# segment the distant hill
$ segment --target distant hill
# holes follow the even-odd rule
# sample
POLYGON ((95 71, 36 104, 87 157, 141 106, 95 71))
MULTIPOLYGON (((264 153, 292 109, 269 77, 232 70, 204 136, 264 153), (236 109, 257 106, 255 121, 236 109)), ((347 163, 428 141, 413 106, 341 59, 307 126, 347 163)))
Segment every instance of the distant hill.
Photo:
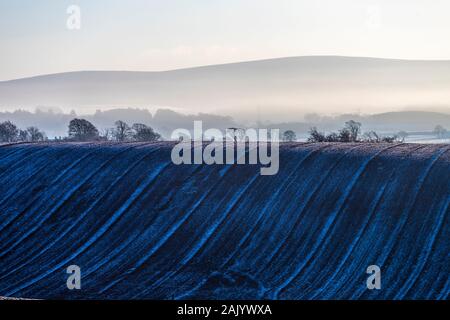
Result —
POLYGON ((237 120, 260 120, 287 121, 311 112, 327 114, 359 113, 378 113, 414 107, 424 110, 450 110, 450 61, 414 61, 327 56, 285 58, 217 65, 161 72, 89 71, 64 73, 0 82, 0 109, 31 108, 38 106, 56 106, 69 110, 73 108, 79 113, 92 113, 97 109, 105 109, 115 107, 149 107, 162 106, 185 109, 196 112, 217 113, 233 116, 237 120))

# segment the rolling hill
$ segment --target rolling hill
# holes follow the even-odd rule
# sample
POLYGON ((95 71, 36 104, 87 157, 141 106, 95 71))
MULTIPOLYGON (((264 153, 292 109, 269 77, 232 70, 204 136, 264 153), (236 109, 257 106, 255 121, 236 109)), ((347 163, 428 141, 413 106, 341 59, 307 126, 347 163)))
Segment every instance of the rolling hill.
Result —
POLYGON ((260 176, 259 165, 173 165, 170 158, 172 143, 161 142, 149 144, 21 144, 0 146, 0 296, 51 299, 394 299, 448 299, 450 294, 449 270, 450 188, 450 147, 446 145, 374 144, 284 144, 280 150, 280 172, 273 176, 260 176), (382 269, 382 290, 366 289, 367 267, 376 264, 382 269), (66 268, 74 264, 80 266, 82 275, 82 290, 68 290, 66 268))
POLYGON ((68 109, 73 108, 82 113, 93 112, 97 109, 117 107, 140 107, 163 106, 183 109, 196 112, 218 113, 232 116, 237 120, 263 120, 286 121, 309 112, 341 114, 350 112, 375 113, 394 111, 409 107, 417 107, 427 111, 438 110, 450 110, 450 61, 414 61, 328 56, 311 56, 274 59, 209 66, 160 72, 92 71, 62 73, 0 82, 0 108, 18 108, 42 106, 56 106, 68 109))

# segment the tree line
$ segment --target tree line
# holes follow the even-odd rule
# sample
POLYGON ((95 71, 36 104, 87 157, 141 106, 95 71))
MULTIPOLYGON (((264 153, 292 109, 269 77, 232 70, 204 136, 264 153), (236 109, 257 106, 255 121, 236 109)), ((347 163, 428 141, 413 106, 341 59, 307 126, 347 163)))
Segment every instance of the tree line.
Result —
POLYGON ((119 142, 134 141, 142 142, 147 141, 157 141, 161 139, 161 135, 153 130, 151 127, 140 123, 136 123, 130 126, 123 121, 119 120, 115 122, 115 127, 106 129, 101 132, 91 123, 84 119, 76 119, 70 120, 67 140, 72 141, 115 141, 119 142))
POLYGON ((370 131, 365 133, 361 136, 361 129, 362 123, 351 120, 346 122, 343 128, 337 132, 332 132, 328 134, 323 133, 318 131, 316 127, 311 128, 309 135, 308 142, 335 142, 352 143, 350 142, 382 143, 382 142, 386 143, 403 142, 406 136, 405 134, 401 133, 391 136, 382 136, 374 131, 370 131))
MULTIPOLYGON (((345 122, 345 127, 337 132, 332 132, 328 134, 319 131, 316 127, 312 127, 309 132, 308 142, 339 142, 346 143, 355 142, 378 143, 386 142, 384 143, 404 142, 404 140, 408 135, 406 132, 402 131, 395 135, 391 136, 382 136, 375 131, 371 131, 361 134, 361 128, 362 124, 353 120, 345 122)), ((291 130, 286 130, 281 136, 281 141, 288 142, 292 142, 297 140, 295 133, 291 130)))
MULTIPOLYGON (((72 141, 76 142, 97 141, 115 141, 119 142, 136 141, 157 141, 161 139, 161 135, 153 130, 151 127, 141 123, 136 123, 130 126, 126 122, 119 120, 114 123, 114 127, 99 131, 92 123, 84 119, 76 118, 70 121, 68 128, 68 137, 63 137, 55 138, 56 141, 72 141)), ((395 135, 391 136, 382 136, 375 131, 371 131, 361 134, 361 129, 362 123, 351 120, 346 122, 343 128, 337 132, 332 132, 328 134, 319 131, 316 127, 312 127, 309 132, 308 142, 341 142, 346 143, 350 142, 383 143, 403 142, 409 133, 402 131, 395 135)), ((46 134, 35 126, 31 126, 22 130, 10 121, 0 122, 0 143, 31 142, 42 142, 48 140, 46 134)), ((287 130, 280 135, 281 141, 288 142, 298 141, 295 132, 291 130, 287 130)), ((450 136, 449 131, 439 125, 434 128, 433 133, 438 138, 442 139, 450 136)), ((237 130, 239 128, 231 128, 237 130)))
POLYGON ((0 123, 0 142, 6 143, 25 142, 40 142, 48 140, 45 133, 41 131, 36 127, 32 126, 27 128, 23 130, 18 128, 16 125, 9 121, 4 122, 0 123))
MULTIPOLYGON (((55 138, 55 141, 71 141, 76 142, 99 141, 116 141, 120 142, 133 141, 157 141, 161 139, 161 135, 153 130, 151 127, 144 124, 136 123, 131 126, 120 120, 116 121, 114 127, 100 131, 90 122, 84 119, 75 119, 71 120, 68 126, 68 137, 63 137, 55 138)), ((32 126, 22 130, 10 121, 0 122, 0 143, 6 143, 29 142, 41 142, 48 141, 47 135, 36 127, 32 126)))

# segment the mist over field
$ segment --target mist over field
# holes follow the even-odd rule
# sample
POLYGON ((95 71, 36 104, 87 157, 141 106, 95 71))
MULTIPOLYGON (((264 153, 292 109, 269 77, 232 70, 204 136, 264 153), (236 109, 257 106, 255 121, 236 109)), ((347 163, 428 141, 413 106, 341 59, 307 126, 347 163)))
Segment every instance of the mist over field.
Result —
POLYGON ((182 128, 192 131, 194 121, 201 120, 204 128, 215 128, 222 130, 233 127, 247 128, 252 127, 260 127, 278 129, 282 132, 292 130, 296 133, 300 141, 305 140, 311 128, 316 127, 321 130, 327 132, 340 129, 346 121, 353 120, 361 122, 363 132, 374 131, 386 134, 395 134, 401 131, 408 132, 419 136, 409 141, 414 142, 418 139, 435 139, 432 132, 438 124, 446 128, 450 128, 450 114, 435 112, 414 111, 392 112, 371 115, 351 114, 345 114, 333 116, 323 116, 315 113, 311 113, 297 119, 293 117, 288 121, 284 122, 270 121, 264 121, 254 124, 248 124, 236 120, 232 117, 205 113, 186 114, 167 109, 158 109, 152 112, 144 108, 117 108, 103 111, 98 110, 93 114, 78 114, 73 111, 66 113, 59 109, 52 109, 38 108, 33 112, 22 110, 0 112, 0 121, 11 121, 21 128, 36 126, 45 132, 49 138, 62 137, 66 136, 69 122, 76 117, 86 119, 91 122, 100 130, 104 130, 112 128, 117 120, 121 120, 129 124, 142 123, 149 125, 162 135, 162 139, 170 139, 172 133, 175 129, 182 128))

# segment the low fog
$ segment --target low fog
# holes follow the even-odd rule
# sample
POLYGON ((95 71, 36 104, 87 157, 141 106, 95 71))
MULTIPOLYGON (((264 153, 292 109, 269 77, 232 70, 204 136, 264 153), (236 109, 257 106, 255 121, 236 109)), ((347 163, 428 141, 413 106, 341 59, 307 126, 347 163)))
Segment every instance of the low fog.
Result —
MULTIPOLYGON (((154 113, 144 108, 122 108, 103 111, 99 110, 92 114, 86 114, 73 112, 64 112, 56 108, 38 108, 33 112, 22 110, 0 112, 0 122, 10 121, 22 128, 36 126, 45 132, 49 138, 66 137, 70 120, 77 118, 82 118, 91 122, 100 130, 112 128, 117 120, 121 120, 131 125, 135 123, 141 123, 151 126, 166 139, 170 138, 172 131, 179 128, 192 130, 194 120, 203 120, 203 128, 217 128, 221 130, 238 127, 245 128, 250 126, 229 116, 225 116, 203 113, 188 115, 168 109, 158 109, 154 113)), ((299 118, 291 117, 290 121, 281 122, 275 121, 262 121, 252 127, 276 128, 283 132, 287 130, 295 131, 300 141, 306 137, 311 127, 316 127, 324 132, 337 131, 347 120, 354 120, 361 123, 363 132, 373 130, 381 133, 392 134, 404 131, 414 134, 430 134, 438 124, 450 130, 450 114, 419 111, 405 111, 403 112, 393 112, 370 115, 352 114, 345 114, 333 116, 322 115, 311 113, 299 118)))

